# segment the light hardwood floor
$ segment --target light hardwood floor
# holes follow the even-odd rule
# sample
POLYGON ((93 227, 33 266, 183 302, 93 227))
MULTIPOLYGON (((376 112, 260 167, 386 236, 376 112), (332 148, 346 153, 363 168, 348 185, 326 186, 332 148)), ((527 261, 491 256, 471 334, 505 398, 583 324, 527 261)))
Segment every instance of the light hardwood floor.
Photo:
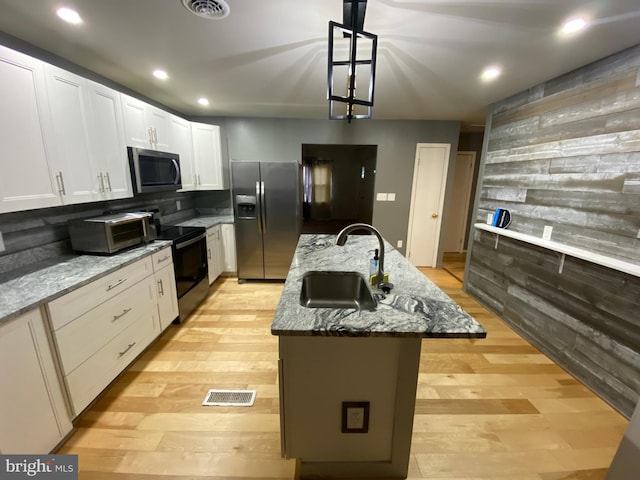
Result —
MULTIPOLYGON (((269 328, 283 285, 275 283, 239 283, 233 278, 221 278, 213 285, 209 297, 183 325, 173 326, 76 422, 77 430, 57 453, 78 453, 81 479, 145 480, 228 479, 294 479, 295 461, 280 459, 277 375, 277 338, 270 335, 269 328), (257 396, 254 407, 204 407, 200 405, 209 388, 256 388, 257 396)), ((444 270, 422 269, 424 273, 489 330, 487 339, 427 339, 423 341, 409 477, 455 480, 603 480, 627 424, 625 419, 462 291, 460 282, 444 270)))

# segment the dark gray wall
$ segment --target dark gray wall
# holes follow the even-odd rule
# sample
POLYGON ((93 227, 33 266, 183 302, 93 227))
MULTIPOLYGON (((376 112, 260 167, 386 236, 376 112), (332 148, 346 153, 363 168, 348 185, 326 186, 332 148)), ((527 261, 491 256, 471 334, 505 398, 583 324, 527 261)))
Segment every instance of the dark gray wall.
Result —
MULTIPOLYGON (((487 129, 474 217, 476 222, 485 222, 487 214, 499 207, 508 208, 512 215, 511 230, 541 237, 544 225, 553 226, 552 240, 640 264, 640 45, 547 82, 493 105, 487 120, 487 129)), ((640 394, 640 278, 588 262, 567 257, 563 272, 559 273, 559 254, 519 241, 502 238, 495 250, 493 234, 475 230, 470 241, 464 288, 488 306, 541 349, 578 377, 627 416, 631 415, 640 394)))
MULTIPOLYGON (((449 164, 449 188, 453 179, 453 171, 458 143, 460 123, 456 121, 403 121, 357 120, 349 124, 345 121, 286 119, 196 117, 191 120, 207 123, 222 124, 225 128, 228 140, 230 158, 240 160, 301 161, 302 144, 335 144, 378 145, 376 181, 375 192, 396 193, 396 202, 374 202, 373 223, 394 247, 399 239, 403 241, 403 247, 399 249, 404 254, 406 245, 413 173, 417 143, 451 143, 451 156, 449 164)), ((450 199, 445 195, 445 213, 450 199)))

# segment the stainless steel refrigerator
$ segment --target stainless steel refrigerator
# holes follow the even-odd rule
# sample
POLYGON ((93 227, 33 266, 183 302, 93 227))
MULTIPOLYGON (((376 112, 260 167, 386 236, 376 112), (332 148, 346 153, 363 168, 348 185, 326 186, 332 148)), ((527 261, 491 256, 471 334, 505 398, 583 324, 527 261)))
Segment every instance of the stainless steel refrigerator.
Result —
POLYGON ((235 221, 237 272, 239 281, 250 279, 286 279, 300 233, 301 223, 301 165, 293 162, 260 162, 231 160, 232 199, 235 221))

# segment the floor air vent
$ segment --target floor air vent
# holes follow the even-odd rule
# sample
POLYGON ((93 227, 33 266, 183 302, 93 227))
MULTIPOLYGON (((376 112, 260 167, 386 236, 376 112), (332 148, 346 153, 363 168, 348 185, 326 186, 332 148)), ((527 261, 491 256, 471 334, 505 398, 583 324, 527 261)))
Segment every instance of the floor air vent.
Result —
POLYGON ((256 394, 256 390, 222 390, 212 389, 208 391, 202 405, 207 406, 252 406, 254 402, 256 394))

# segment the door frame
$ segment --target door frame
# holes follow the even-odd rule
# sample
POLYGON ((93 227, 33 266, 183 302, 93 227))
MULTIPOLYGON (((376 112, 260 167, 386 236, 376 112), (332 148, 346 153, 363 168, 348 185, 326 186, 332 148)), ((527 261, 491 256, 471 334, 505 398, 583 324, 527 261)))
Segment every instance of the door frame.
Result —
MULTIPOLYGON (((463 235, 459 246, 455 253, 462 253, 466 251, 466 245, 465 240, 467 229, 467 224, 469 220, 469 209, 471 202, 471 194, 473 190, 473 180, 476 162, 477 152, 465 150, 465 151, 456 151, 456 163, 454 167, 454 182, 455 180, 455 169, 458 168, 458 154, 469 154, 471 157, 471 176, 468 187, 462 223, 463 235)), ((446 225, 446 236, 448 233, 449 225, 446 225)), ((452 192, 455 188, 455 185, 452 186, 452 192)), ((448 222, 453 221, 453 219, 449 219, 448 222)))
POLYGON ((412 237, 415 212, 415 200, 417 189, 417 177, 419 162, 419 155, 421 147, 443 147, 446 151, 444 166, 441 181, 442 187, 439 202, 439 210, 437 213, 438 216, 436 220, 437 240, 434 247, 432 262, 433 267, 437 266, 438 253, 439 251, 442 226, 442 215, 447 184, 449 164, 450 163, 451 147, 451 143, 417 143, 414 164, 409 217, 407 239, 407 246, 406 250, 408 260, 411 249, 411 241, 412 237))

